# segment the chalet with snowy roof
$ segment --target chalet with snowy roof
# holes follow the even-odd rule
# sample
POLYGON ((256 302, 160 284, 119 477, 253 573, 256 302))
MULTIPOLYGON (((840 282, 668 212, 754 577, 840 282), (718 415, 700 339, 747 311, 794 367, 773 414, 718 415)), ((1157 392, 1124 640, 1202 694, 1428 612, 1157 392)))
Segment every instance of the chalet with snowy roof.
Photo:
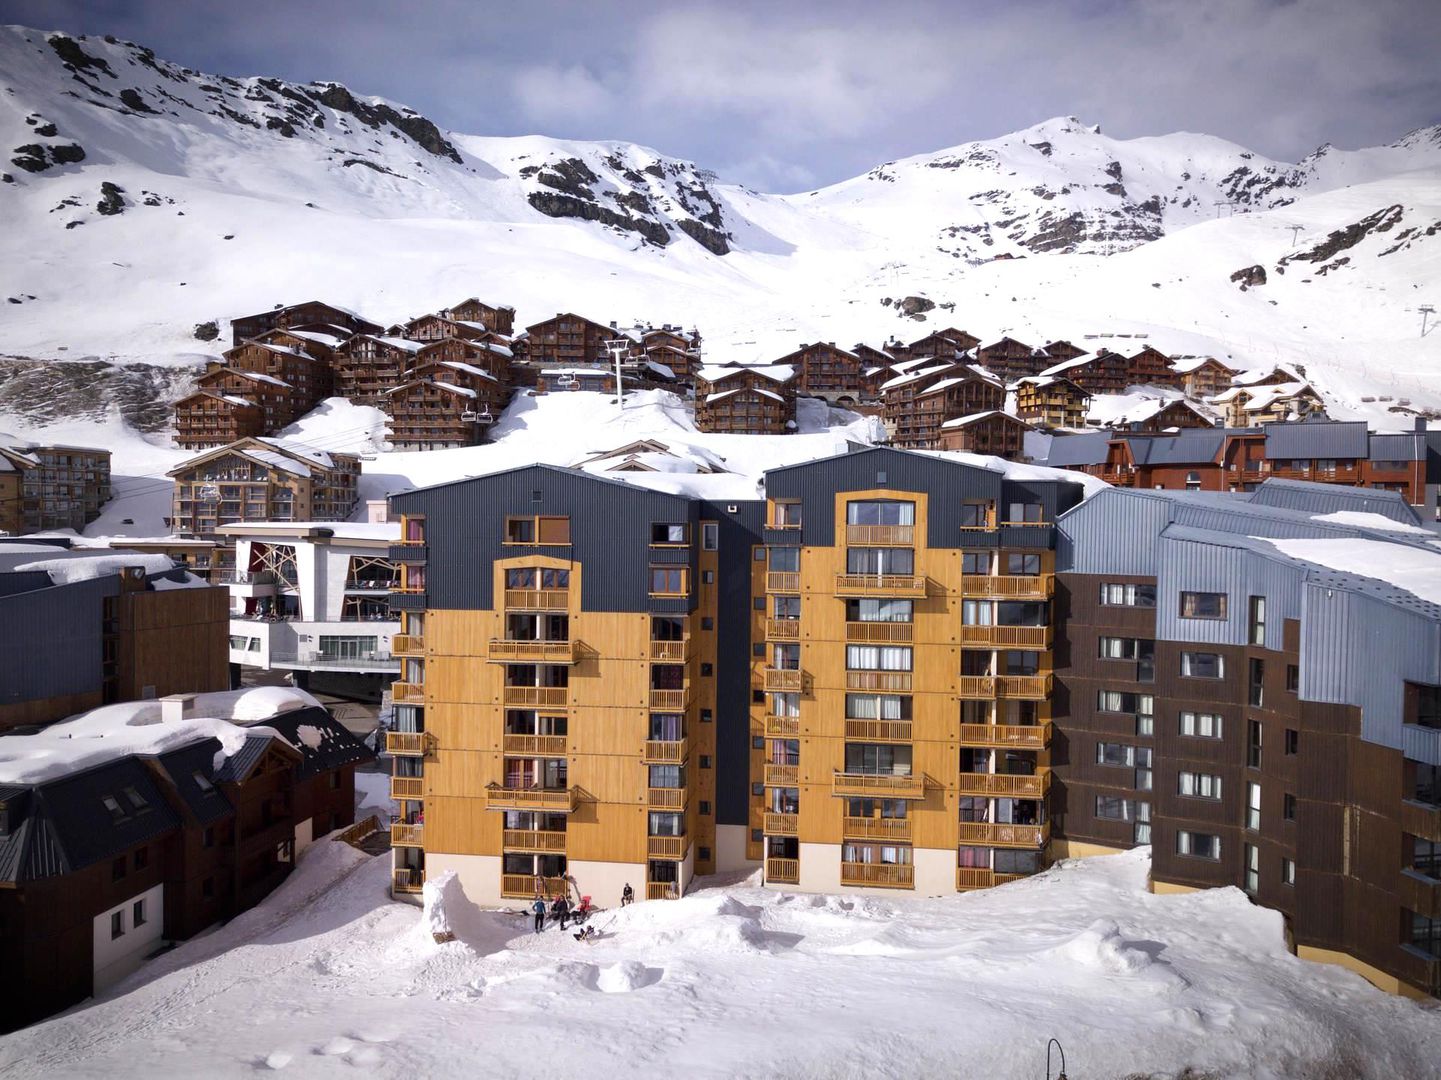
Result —
POLYGON ((488 370, 461 361, 437 360, 420 364, 410 371, 405 382, 387 393, 387 438, 394 450, 428 450, 478 445, 505 406, 510 394, 504 383, 488 370))
POLYGON ((1102 350, 1058 363, 1040 372, 1041 376, 1063 376, 1092 394, 1118 394, 1124 392, 1132 383, 1130 362, 1124 355, 1108 350, 1102 350))
POLYGON ((1234 386, 1209 399, 1209 403, 1224 409, 1227 423, 1232 426, 1241 427, 1299 420, 1311 416, 1325 416, 1324 403, 1319 394, 1306 382, 1264 382, 1243 386, 1234 386))
POLYGON ((192 457, 166 474, 175 481, 169 526, 175 533, 211 539, 219 525, 247 521, 295 520, 340 521, 348 518, 357 501, 360 463, 358 456, 319 449, 296 441, 271 438, 246 438, 192 457))
POLYGON ((482 341, 493 341, 503 345, 509 345, 509 338, 492 330, 480 322, 457 320, 444 315, 432 313, 420 316, 390 329, 389 336, 400 336, 414 341, 433 342, 454 337, 482 341))
POLYGON ((881 384, 880 393, 884 404, 883 421, 892 439, 912 440, 917 437, 921 425, 916 416, 916 402, 921 394, 943 380, 958 377, 969 367, 937 357, 924 357, 901 362, 893 370, 900 372, 881 384))
POLYGON ((1155 391, 1150 394, 1100 395, 1092 397, 1086 419, 1088 424, 1095 427, 1147 432, 1161 432, 1174 429, 1196 427, 1215 427, 1218 418, 1200 405, 1181 396, 1158 396, 1155 391))
POLYGON ((1042 348, 1052 364, 1075 358, 1084 355, 1086 350, 1078 347, 1066 339, 1060 339, 1046 344, 1042 348))
MULTIPOLYGON (((182 449, 192 450, 227 444, 236 440, 263 435, 267 430, 264 407, 256 400, 217 387, 199 390, 178 400, 174 406, 175 441, 182 449)), ((244 391, 259 390, 253 379, 231 372, 215 372, 217 382, 243 385, 244 391)))
POLYGON ((387 392, 399 385, 414 363, 424 343, 397 336, 357 334, 338 350, 335 359, 335 394, 358 404, 368 404, 384 408, 387 401, 387 392))
POLYGON ((688 384, 692 382, 695 370, 701 364, 701 336, 698 330, 682 330, 679 326, 664 325, 660 327, 646 327, 641 332, 641 347, 647 360, 669 369, 677 381, 688 384))
POLYGON ((10 760, 0 762, 0 971, 0 1031, 12 1030, 82 1001, 132 973, 157 951, 251 908, 283 882, 311 841, 354 822, 354 768, 375 756, 309 695, 289 688, 271 687, 126 701, 84 713, 36 734, 6 737, 10 760))
POLYGON ((676 447, 658 440, 640 440, 611 449, 587 455, 574 463, 571 467, 586 472, 643 472, 711 474, 728 472, 721 457, 703 448, 695 446, 676 447))
POLYGON ((277 307, 270 311, 236 318, 231 321, 232 341, 235 346, 248 339, 255 338, 271 330, 298 327, 336 327, 345 335, 357 333, 380 333, 382 327, 345 308, 319 301, 310 301, 301 303, 277 307))
POLYGON ((904 346, 905 359, 929 357, 954 359, 980 345, 981 339, 965 331, 953 327, 934 331, 904 346))
POLYGON ((491 305, 474 296, 449 307, 443 314, 448 318, 462 322, 480 324, 498 335, 509 336, 513 333, 515 309, 508 305, 491 305))
POLYGON ((863 369, 869 365, 857 354, 838 347, 834 342, 817 342, 803 345, 793 352, 776 360, 774 364, 790 366, 797 371, 796 391, 801 394, 821 398, 833 405, 845 405, 854 404, 866 398, 863 382, 863 369))
POLYGON ((943 423, 936 441, 936 449, 990 455, 1016 461, 1024 460, 1024 440, 1026 433, 1033 430, 1029 425, 998 409, 947 420, 943 423))
POLYGON ((105 449, 10 439, 0 446, 0 532, 16 533, 60 529, 82 530, 99 516, 102 507, 111 497, 111 452, 105 449))
POLYGON ((1038 427, 1049 428, 1083 428, 1091 394, 1072 380, 1061 375, 1043 375, 1021 379, 1016 385, 1016 415, 1022 420, 1038 427))
POLYGON ((23 508, 23 495, 24 473, 38 468, 38 463, 25 454, 4 446, 0 446, 0 534, 18 534, 26 531, 23 508))
POLYGON ((1004 337, 976 349, 977 362, 1008 384, 1024 377, 1035 376, 1041 371, 1055 363, 1043 349, 1036 348, 1009 337, 1004 337))
POLYGON ((448 337, 428 342, 414 354, 412 369, 429 363, 442 362, 459 363, 482 369, 492 375, 499 385, 509 385, 513 367, 513 352, 508 346, 494 341, 455 337, 448 337))
POLYGON ((796 371, 791 365, 776 364, 761 366, 704 366, 696 372, 695 419, 697 428, 703 432, 739 434, 790 434, 796 429, 796 371))
POLYGON ((1127 370, 1128 385, 1139 386, 1167 386, 1180 389, 1183 384, 1183 377, 1174 368, 1170 357, 1149 345, 1145 346, 1127 358, 1127 370))
POLYGON ((1171 363, 1181 378, 1181 386, 1187 396, 1196 399, 1207 399, 1228 389, 1239 371, 1210 356, 1175 359, 1171 363))
POLYGON ((943 425, 949 419, 973 416, 1003 409, 1007 392, 1000 382, 976 366, 962 364, 914 395, 908 410, 896 412, 892 443, 900 448, 931 449, 940 447, 943 425))
POLYGON ((640 336, 623 333, 616 325, 601 323, 573 313, 561 313, 526 328, 526 361, 534 368, 553 368, 605 363, 613 360, 606 344, 614 340, 626 341, 626 355, 641 348, 640 336))

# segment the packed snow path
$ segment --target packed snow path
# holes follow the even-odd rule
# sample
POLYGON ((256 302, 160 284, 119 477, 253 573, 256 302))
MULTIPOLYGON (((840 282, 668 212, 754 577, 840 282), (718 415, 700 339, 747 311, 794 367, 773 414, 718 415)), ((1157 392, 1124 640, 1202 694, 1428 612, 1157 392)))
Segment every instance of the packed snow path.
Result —
POLYGON ((1283 948, 1280 919, 1231 888, 1186 896, 1154 896, 1145 891, 1146 851, 1062 865, 1039 877, 987 892, 928 900, 827 897, 769 892, 744 885, 703 889, 679 901, 643 903, 598 917, 606 935, 589 945, 555 929, 531 934, 527 916, 448 905, 456 942, 434 945, 417 908, 386 900, 387 865, 341 844, 319 843, 307 853, 294 877, 263 906, 153 962, 102 1001, 0 1040, 0 1075, 85 1077, 250 1076, 278 1071, 297 1076, 540 1076, 841 1077, 918 1076, 1032 1078, 1042 1075, 1047 1037, 1063 1041, 1071 1077, 1233 1077, 1431 1077, 1441 1056, 1441 1012, 1383 994, 1344 970, 1298 961, 1283 948))

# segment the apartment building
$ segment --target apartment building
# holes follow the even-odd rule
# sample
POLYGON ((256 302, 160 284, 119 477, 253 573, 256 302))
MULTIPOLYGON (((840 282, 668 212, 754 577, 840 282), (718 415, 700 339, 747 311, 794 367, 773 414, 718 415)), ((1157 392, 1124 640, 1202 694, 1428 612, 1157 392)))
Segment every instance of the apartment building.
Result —
POLYGON ((1343 963, 1389 991, 1433 995, 1441 991, 1441 609, 1441 555, 1399 494, 1271 479, 1249 494, 1107 489, 1061 517, 1056 607, 1064 629, 1056 655, 1056 702, 1065 752, 1056 758, 1055 854, 1080 855, 1150 843, 1155 892, 1233 885, 1285 917, 1288 938, 1301 956, 1343 963))
POLYGON ((627 883, 643 898, 680 895, 694 874, 744 865, 746 844, 748 568, 759 541, 759 503, 716 504, 568 469, 534 466, 392 496, 389 511, 400 519, 401 537, 390 553, 403 572, 391 602, 403 621, 392 647, 403 667, 392 693, 396 725, 387 740, 396 765, 391 791, 403 809, 392 829, 396 894, 418 894, 425 876, 453 869, 479 904, 524 901, 564 889, 567 878, 602 905, 615 905, 627 883))
POLYGON ((111 498, 111 452, 105 449, 20 442, 0 445, 0 518, 0 529, 14 533, 66 529, 81 530, 99 516, 102 506, 111 498))

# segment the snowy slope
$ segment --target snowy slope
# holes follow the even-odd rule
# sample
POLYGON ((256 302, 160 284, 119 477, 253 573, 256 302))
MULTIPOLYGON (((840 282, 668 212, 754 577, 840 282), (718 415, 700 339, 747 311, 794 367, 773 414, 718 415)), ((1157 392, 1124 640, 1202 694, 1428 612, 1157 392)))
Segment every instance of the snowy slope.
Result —
POLYGON ((1340 968, 1304 962, 1286 952, 1279 914, 1255 906, 1236 888, 1159 897, 1146 891, 1147 851, 1062 864, 1036 878, 969 895, 929 899, 840 898, 716 884, 676 901, 643 903, 596 917, 604 936, 587 945, 558 930, 532 935, 524 915, 478 911, 452 890, 440 912, 387 900, 388 858, 368 858, 343 843, 321 842, 306 851, 295 874, 263 905, 151 962, 94 1003, 0 1040, 0 1075, 131 1078, 190 1076, 581 1077, 968 1077, 1024 1080, 1045 1075, 1046 1039, 1059 1038, 1072 1077, 1339 1078, 1373 1080, 1432 1075, 1441 1043, 1441 1018, 1434 1010, 1384 994, 1340 968), (458 934, 455 942, 434 944, 426 915, 458 934))

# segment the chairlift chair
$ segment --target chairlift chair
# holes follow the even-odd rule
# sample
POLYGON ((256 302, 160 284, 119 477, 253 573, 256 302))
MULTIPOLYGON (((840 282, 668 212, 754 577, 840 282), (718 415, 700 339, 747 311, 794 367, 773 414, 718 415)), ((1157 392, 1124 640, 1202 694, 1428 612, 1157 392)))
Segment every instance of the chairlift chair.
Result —
POLYGON ((476 415, 474 419, 477 423, 484 424, 490 424, 494 422, 494 416, 487 407, 476 415))
POLYGON ((578 381, 572 374, 563 374, 555 381, 558 388, 570 389, 576 386, 578 381))
POLYGON ((473 423, 477 421, 478 417, 477 413, 473 411, 464 411, 461 415, 461 421, 465 423, 473 423))

